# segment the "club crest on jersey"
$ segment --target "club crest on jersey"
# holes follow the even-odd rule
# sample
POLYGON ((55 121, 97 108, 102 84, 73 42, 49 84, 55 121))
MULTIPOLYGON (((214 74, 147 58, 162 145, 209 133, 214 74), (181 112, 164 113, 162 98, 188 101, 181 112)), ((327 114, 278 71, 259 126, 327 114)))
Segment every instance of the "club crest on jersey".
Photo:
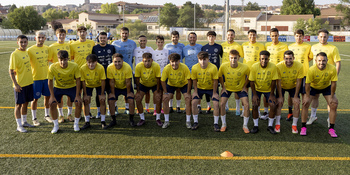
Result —
POLYGON ((110 48, 109 50, 108 48, 107 53, 109 53, 110 55, 111 51, 110 48))
POLYGON ((218 52, 218 49, 216 48, 215 47, 214 52, 218 52))

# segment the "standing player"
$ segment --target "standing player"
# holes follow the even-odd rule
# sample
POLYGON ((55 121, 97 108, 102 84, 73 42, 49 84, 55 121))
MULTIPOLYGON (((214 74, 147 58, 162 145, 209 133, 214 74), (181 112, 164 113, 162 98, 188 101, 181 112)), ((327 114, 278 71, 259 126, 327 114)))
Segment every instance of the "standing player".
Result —
POLYGON ((135 96, 137 108, 139 112, 140 118, 141 119, 138 123, 137 126, 141 126, 145 124, 145 119, 143 111, 142 100, 145 94, 151 90, 152 90, 153 94, 153 100, 156 105, 156 121, 158 126, 162 126, 163 124, 160 119, 161 111, 161 102, 162 92, 160 82, 161 73, 160 71, 160 67, 158 63, 153 62, 152 55, 151 53, 144 53, 142 62, 136 65, 135 71, 135 75, 137 88, 137 92, 135 96))
POLYGON ((116 125, 116 118, 114 105, 119 95, 123 95, 127 101, 130 107, 129 120, 130 125, 132 126, 136 126, 134 122, 134 111, 135 107, 134 100, 134 95, 132 85, 132 70, 129 64, 123 61, 123 55, 119 53, 117 53, 113 55, 113 64, 110 64, 107 69, 107 78, 109 78, 111 91, 108 97, 109 103, 109 109, 110 107, 112 121, 106 126, 103 128, 106 129, 112 127, 116 125))
MULTIPOLYGON (((112 55, 115 54, 115 47, 109 44, 107 44, 108 39, 107 37, 107 33, 105 32, 101 32, 98 37, 99 37, 99 44, 95 45, 92 50, 92 54, 98 55, 97 56, 97 62, 103 66, 105 71, 105 75, 107 72, 107 68, 112 62, 112 55)), ((99 98, 100 94, 96 93, 96 99, 97 113, 96 118, 99 118, 101 114, 100 109, 100 102, 99 98)), ((110 90, 109 81, 107 78, 105 81, 105 92, 108 94, 110 90)))
POLYGON ((270 31, 270 35, 272 42, 269 42, 265 44, 266 50, 271 54, 270 58, 270 62, 275 64, 276 65, 281 61, 282 61, 284 56, 284 52, 288 50, 288 45, 282 42, 279 42, 279 32, 277 28, 272 28, 270 31))
MULTIPOLYGON (((128 38, 129 34, 129 30, 127 27, 123 27, 120 29, 120 33, 121 39, 119 40, 113 41, 112 45, 115 47, 116 51, 116 53, 120 53, 123 57, 123 61, 127 63, 131 68, 133 70, 133 52, 136 47, 136 43, 132 40, 129 40, 128 38)), ((126 102, 129 100, 125 99, 125 111, 124 113, 128 114, 129 112, 129 104, 126 102)))
POLYGON ((250 133, 247 125, 249 120, 249 103, 247 91, 247 85, 249 82, 248 78, 249 74, 249 67, 245 64, 238 62, 240 57, 238 50, 231 50, 229 57, 230 62, 226 62, 221 65, 218 74, 221 85, 222 83, 221 100, 221 114, 222 126, 220 130, 222 132, 226 131, 226 113, 225 106, 228 100, 232 93, 236 94, 242 101, 244 108, 243 114, 244 118, 243 127, 243 131, 246 133, 250 133))
MULTIPOLYGON (((229 57, 231 49, 232 50, 237 50, 239 53, 240 57, 244 57, 243 47, 236 42, 234 42, 235 35, 235 31, 232 29, 228 29, 226 39, 227 41, 221 44, 223 51, 222 59, 222 63, 230 62, 229 57)), ((240 99, 235 93, 236 107, 236 115, 240 115, 240 99)), ((228 101, 227 102, 225 107, 227 111, 229 110, 228 101)), ((244 109, 244 104, 243 107, 244 109)))
POLYGON ((81 80, 84 94, 83 97, 84 107, 85 125, 80 129, 85 129, 90 127, 90 110, 89 105, 91 101, 91 98, 93 89, 96 89, 96 93, 98 96, 96 101, 101 101, 100 105, 101 105, 102 110, 101 111, 101 124, 103 129, 106 125, 105 120, 106 111, 105 92, 105 82, 106 76, 105 71, 103 66, 97 62, 98 58, 96 55, 92 54, 89 54, 86 59, 87 63, 83 65, 80 69, 81 76, 81 80))
POLYGON ((327 63, 328 61, 326 53, 321 52, 316 55, 315 63, 317 63, 310 68, 306 80, 306 95, 303 100, 302 115, 302 127, 300 133, 303 136, 307 135, 306 130, 307 132, 306 124, 308 113, 308 109, 310 104, 312 100, 316 100, 316 96, 322 93, 327 103, 330 108, 329 117, 329 128, 328 132, 332 138, 336 138, 337 136, 335 129, 334 131, 335 122, 337 114, 338 100, 335 94, 336 88, 336 84, 338 79, 338 75, 336 67, 331 64, 327 63))
POLYGON ((41 31, 37 31, 36 34, 36 45, 34 45, 27 50, 30 60, 32 69, 34 84, 33 82, 34 95, 34 99, 31 105, 32 118, 34 126, 39 126, 40 124, 36 117, 37 103, 42 94, 44 96, 45 116, 44 118, 48 117, 49 119, 46 120, 52 120, 49 116, 49 104, 48 104, 50 96, 50 92, 49 92, 47 76, 48 70, 48 46, 44 45, 44 43, 46 39, 46 35, 45 33, 41 31))
MULTIPOLYGON (((329 32, 325 29, 322 29, 318 31, 318 37, 319 43, 312 46, 311 49, 312 54, 313 52, 314 64, 316 64, 316 55, 320 52, 325 52, 327 56, 328 63, 335 66, 337 71, 338 76, 339 75, 341 68, 341 59, 339 53, 339 51, 337 47, 327 42, 329 36, 329 32)), ((309 125, 310 125, 315 121, 317 120, 316 114, 319 103, 319 94, 316 94, 315 99, 314 97, 311 106, 311 115, 307 123, 309 125)), ((330 112, 329 106, 328 108, 328 112, 330 112)))
MULTIPOLYGON (((269 62, 270 53, 267 51, 262 51, 260 54, 260 62, 253 64, 249 75, 250 85, 252 92, 252 102, 253 108, 252 112, 254 124, 253 129, 249 132, 253 133, 257 133, 259 131, 258 124, 259 119, 258 116, 258 107, 260 104, 260 100, 262 93, 268 101, 265 102, 269 104, 270 108, 268 127, 267 130, 272 134, 276 134, 276 133, 273 127, 273 124, 277 106, 276 96, 275 98, 276 81, 279 79, 277 68, 275 64, 269 62)), ((281 94, 278 98, 282 98, 281 94)))
MULTIPOLYGON (((209 31, 207 34, 207 38, 209 43, 203 46, 201 50, 207 52, 209 55, 209 61, 216 66, 218 70, 220 66, 220 58, 222 58, 223 52, 222 46, 216 43, 215 42, 216 36, 216 32, 214 31, 209 31)), ((209 114, 211 109, 210 104, 210 97, 209 95, 205 95, 206 97, 207 106, 208 106, 206 113, 209 114)))
POLYGON ((92 53, 92 49, 95 44, 94 41, 86 39, 87 34, 87 30, 86 27, 82 26, 80 26, 77 30, 78 32, 79 40, 75 42, 73 42, 70 46, 70 52, 71 60, 75 60, 73 61, 78 64, 79 68, 86 63, 86 57, 92 53))
POLYGON ((162 87, 164 92, 163 99, 163 104, 165 121, 162 128, 166 128, 170 125, 169 118, 169 100, 172 99, 174 92, 179 88, 184 97, 186 106, 187 106, 186 111, 186 127, 190 129, 192 127, 191 124, 191 89, 192 85, 190 71, 186 65, 180 62, 181 57, 178 53, 173 53, 169 55, 169 59, 170 63, 164 68, 161 79, 162 87))
POLYGON ((304 76, 303 69, 304 69, 302 63, 293 60, 295 59, 294 54, 292 51, 289 50, 284 52, 284 60, 277 64, 278 71, 280 75, 281 80, 278 80, 278 84, 280 84, 282 92, 282 103, 279 103, 277 107, 276 117, 275 130, 278 134, 280 132, 280 128, 281 110, 283 106, 284 99, 284 95, 286 91, 288 92, 290 97, 292 98, 294 107, 293 116, 292 133, 295 133, 294 134, 298 133, 297 126, 300 110, 300 101, 299 92, 302 82, 302 80, 304 76))
MULTIPOLYGON (((303 71, 304 77, 302 81, 300 92, 302 95, 303 98, 305 94, 305 83, 306 77, 309 67, 309 63, 313 58, 313 56, 311 50, 311 45, 307 43, 303 42, 304 35, 304 31, 300 29, 299 29, 295 31, 294 35, 295 39, 295 43, 289 45, 288 48, 289 50, 293 51, 295 59, 295 61, 299 61, 303 66, 303 71)), ((288 105, 289 113, 286 120, 288 121, 292 120, 293 114, 293 105, 292 101, 289 96, 288 99, 288 105)), ((296 116, 297 118, 300 116, 296 116)), ((294 122, 294 117, 293 120, 294 122)))
MULTIPOLYGON (((172 31, 171 34, 171 39, 172 43, 170 43, 166 44, 164 48, 168 50, 169 52, 168 54, 176 53, 180 55, 180 61, 181 63, 183 62, 183 58, 182 56, 183 52, 183 48, 186 46, 183 44, 178 42, 179 40, 179 32, 177 31, 172 31)), ((181 113, 180 107, 181 101, 181 93, 179 89, 177 89, 176 92, 176 99, 177 104, 176 111, 177 113, 181 113)), ((173 108, 173 99, 170 99, 169 104, 170 109, 170 113, 172 113, 174 111, 173 108)))
POLYGON ((218 72, 217 67, 213 64, 209 62, 209 55, 206 51, 202 51, 198 53, 198 62, 200 63, 195 64, 192 68, 191 78, 193 82, 194 91, 192 95, 193 99, 192 106, 192 112, 194 120, 194 124, 192 126, 192 130, 196 130, 199 126, 198 121, 198 110, 197 106, 201 99, 204 94, 208 94, 212 99, 214 107, 214 131, 219 132, 220 128, 218 124, 219 116, 219 106, 218 83, 218 72))
POLYGON ((81 77, 78 65, 74 62, 70 62, 68 52, 64 50, 60 50, 57 55, 58 59, 58 62, 50 65, 48 75, 48 82, 50 93, 50 98, 49 102, 50 108, 50 112, 53 120, 54 126, 51 132, 53 134, 57 133, 59 129, 58 120, 57 103, 60 103, 63 95, 70 97, 71 103, 75 102, 75 108, 74 131, 80 131, 79 124, 82 102, 80 95, 80 84, 81 86, 80 77, 81 77), (56 82, 53 84, 53 80, 56 82))
POLYGON ((17 38, 17 42, 18 48, 11 54, 9 67, 9 71, 10 77, 13 83, 15 99, 15 109, 14 113, 17 125, 17 131, 22 132, 28 132, 24 127, 34 127, 27 123, 27 109, 28 103, 33 100, 33 79, 29 56, 26 50, 28 43, 28 38, 24 35, 19 35, 17 38))

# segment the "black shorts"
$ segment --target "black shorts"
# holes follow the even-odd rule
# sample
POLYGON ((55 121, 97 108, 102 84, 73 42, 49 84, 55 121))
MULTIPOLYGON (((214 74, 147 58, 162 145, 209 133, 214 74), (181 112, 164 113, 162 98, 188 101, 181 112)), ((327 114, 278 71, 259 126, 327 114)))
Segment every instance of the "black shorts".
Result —
POLYGON ((14 89, 15 103, 18 104, 24 104, 24 103, 33 101, 34 97, 33 90, 33 84, 30 84, 30 85, 23 87, 22 88, 21 92, 16 92, 15 87, 14 89))
MULTIPOLYGON (((202 99, 202 97, 204 94, 208 94, 212 99, 214 101, 219 101, 219 99, 213 98, 213 90, 208 90, 198 89, 197 87, 198 93, 199 98, 197 97, 192 98, 195 99, 202 99)), ((217 92, 218 94, 218 91, 217 92)))
POLYGON ((182 87, 177 87, 171 86, 167 84, 166 83, 167 92, 170 93, 174 94, 174 92, 178 89, 180 89, 181 93, 187 93, 188 85, 189 84, 187 84, 182 87))
POLYGON ((97 87, 93 88, 86 87, 86 91, 88 92, 86 92, 88 96, 92 96, 93 89, 96 89, 96 95, 101 95, 101 89, 102 91, 101 87, 97 87))
POLYGON ((226 97, 229 98, 230 97, 232 93, 236 93, 237 94, 239 98, 248 97, 248 96, 247 92, 243 91, 235 92, 226 90, 227 92, 228 93, 224 93, 220 96, 222 97, 226 97))
POLYGON ((60 103, 63 95, 65 95, 69 97, 70 97, 71 102, 74 102, 74 100, 76 96, 76 87, 69 88, 67 89, 63 89, 54 87, 54 95, 58 103, 60 103))
POLYGON ((323 96, 331 95, 331 85, 323 89, 318 90, 320 89, 315 89, 311 87, 310 94, 312 96, 314 96, 321 93, 323 94, 323 96))

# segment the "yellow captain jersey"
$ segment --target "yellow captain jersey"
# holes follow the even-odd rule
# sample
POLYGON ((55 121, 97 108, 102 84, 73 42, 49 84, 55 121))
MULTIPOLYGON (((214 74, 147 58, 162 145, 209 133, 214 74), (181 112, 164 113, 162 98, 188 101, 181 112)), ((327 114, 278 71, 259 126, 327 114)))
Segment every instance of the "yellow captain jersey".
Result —
POLYGON ((70 46, 70 55, 72 60, 74 60, 74 62, 78 64, 79 67, 86 63, 86 57, 92 53, 93 46, 95 45, 94 41, 90 40, 87 39, 85 42, 77 41, 73 42, 70 46))
POLYGON ((295 61, 299 61, 303 66, 303 70, 304 76, 306 76, 309 68, 309 58, 313 58, 313 56, 311 50, 311 45, 307 43, 303 42, 302 44, 294 43, 289 45, 288 48, 289 50, 293 51, 295 59, 295 61))
POLYGON ((106 79, 105 71, 103 66, 101 64, 97 63, 95 69, 91 70, 88 66, 86 62, 81 68, 80 66, 81 80, 81 81, 85 81, 86 87, 93 88, 102 86, 101 85, 101 81, 106 79))
POLYGON ((244 53, 242 47, 242 46, 235 42, 234 42, 231 44, 230 45, 227 41, 221 44, 221 45, 223 49, 222 63, 229 62, 229 54, 232 49, 233 51, 233 49, 238 51, 240 55, 241 59, 242 58, 244 57, 244 53))
POLYGON ((121 69, 117 69, 114 64, 110 64, 107 68, 107 78, 109 79, 113 79, 115 82, 115 88, 122 89, 128 88, 126 86, 126 79, 132 79, 133 76, 132 71, 132 70, 129 64, 125 62, 123 62, 123 65, 121 69))
POLYGON ((33 79, 30 61, 29 55, 28 55, 27 51, 22 51, 17 49, 11 54, 10 58, 9 69, 15 71, 15 77, 18 84, 22 87, 29 86, 27 85, 33 84, 33 79))
POLYGON ((283 61, 284 56, 284 52, 288 50, 288 45, 286 43, 280 42, 276 45, 275 45, 271 42, 269 42, 265 44, 265 46, 267 51, 270 52, 270 62, 275 64, 276 66, 279 62, 283 61))
POLYGON ((318 69, 317 65, 314 65, 309 68, 308 74, 306 78, 306 83, 310 83, 310 86, 315 89, 320 89, 318 90, 324 89, 329 86, 331 85, 331 81, 337 81, 338 79, 336 67, 331 64, 327 63, 326 68, 323 70, 318 69))
POLYGON ((178 87, 182 87, 188 84, 188 80, 191 79, 191 76, 189 68, 183 63, 180 63, 178 69, 174 70, 170 64, 166 65, 163 70, 161 77, 161 81, 165 81, 168 80, 167 83, 169 86, 178 87))
POLYGON ((80 71, 78 66, 76 63, 68 61, 68 66, 65 68, 64 69, 60 67, 60 63, 59 62, 51 64, 49 68, 48 77, 49 80, 53 80, 54 78, 54 87, 62 89, 68 89, 76 86, 76 79, 81 77, 80 71))
POLYGON ((273 80, 278 80, 279 78, 278 72, 277 68, 275 64, 269 62, 266 68, 262 68, 260 64, 260 62, 253 64, 249 75, 249 81, 254 81, 255 83, 255 87, 256 91, 262 92, 264 93, 271 92, 271 85, 273 80))
POLYGON ((214 64, 210 63, 209 62, 207 68, 203 69, 201 68, 199 62, 192 67, 191 76, 192 80, 197 80, 197 88, 205 90, 212 90, 213 88, 213 81, 214 79, 218 79, 218 70, 217 68, 214 64))
POLYGON ((285 63, 285 61, 282 61, 275 66, 277 66, 279 75, 281 79, 281 87, 284 89, 291 89, 296 87, 297 78, 298 79, 302 79, 304 76, 302 63, 298 62, 299 61, 294 61, 292 67, 287 67, 285 63))
POLYGON ((321 52, 325 52, 327 56, 329 65, 330 64, 335 65, 335 63, 341 61, 340 54, 339 56, 339 51, 337 47, 331 44, 330 44, 323 45, 319 43, 317 44, 312 45, 311 50, 311 51, 313 54, 313 62, 314 66, 315 64, 316 55, 321 52))
POLYGON ((157 85, 157 78, 160 78, 161 76, 160 67, 158 63, 154 62, 152 62, 152 64, 150 68, 147 68, 145 67, 143 62, 141 62, 137 64, 135 70, 135 77, 139 77, 140 79, 140 83, 145 86, 148 87, 152 87, 156 85, 157 85))
POLYGON ((48 46, 44 45, 42 47, 38 47, 35 45, 34 45, 27 49, 27 50, 30 60, 32 70, 33 78, 34 81, 39 80, 43 80, 47 79, 48 70, 49 66, 48 61, 48 46))
MULTIPOLYGON (((49 51, 48 60, 53 63, 59 62, 58 61, 57 53, 61 50, 66 50, 70 56, 70 47, 69 43, 66 43, 60 44, 56 42, 56 43, 51 44, 49 47, 49 51)), ((71 56, 67 57, 70 58, 70 57, 71 56)))
POLYGON ((226 90, 234 92, 237 92, 242 91, 243 88, 246 81, 246 77, 249 76, 250 71, 249 67, 245 64, 238 62, 238 66, 236 68, 232 68, 230 64, 231 63, 224 63, 220 66, 218 74, 219 78, 220 77, 224 76, 224 83, 226 90))
POLYGON ((246 42, 242 44, 242 48, 244 53, 244 56, 243 63, 246 63, 252 61, 254 63, 259 62, 260 54, 261 51, 265 50, 265 46, 261 43, 255 42, 257 43, 251 44, 250 42, 246 42))

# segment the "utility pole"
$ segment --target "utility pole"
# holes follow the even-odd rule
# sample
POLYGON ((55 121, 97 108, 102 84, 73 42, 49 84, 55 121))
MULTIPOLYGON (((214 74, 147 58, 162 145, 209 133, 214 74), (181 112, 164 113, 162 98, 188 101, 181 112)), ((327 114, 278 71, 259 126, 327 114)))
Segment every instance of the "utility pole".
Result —
POLYGON ((196 12, 195 7, 196 9, 196 4, 194 4, 194 31, 195 33, 195 29, 196 19, 196 12))
POLYGON ((222 31, 222 36, 223 40, 226 40, 226 33, 229 28, 229 20, 228 22, 229 18, 229 0, 225 0, 225 25, 223 33, 222 31))
POLYGON ((158 7, 158 29, 159 27, 158 35, 160 35, 160 7, 158 7))

